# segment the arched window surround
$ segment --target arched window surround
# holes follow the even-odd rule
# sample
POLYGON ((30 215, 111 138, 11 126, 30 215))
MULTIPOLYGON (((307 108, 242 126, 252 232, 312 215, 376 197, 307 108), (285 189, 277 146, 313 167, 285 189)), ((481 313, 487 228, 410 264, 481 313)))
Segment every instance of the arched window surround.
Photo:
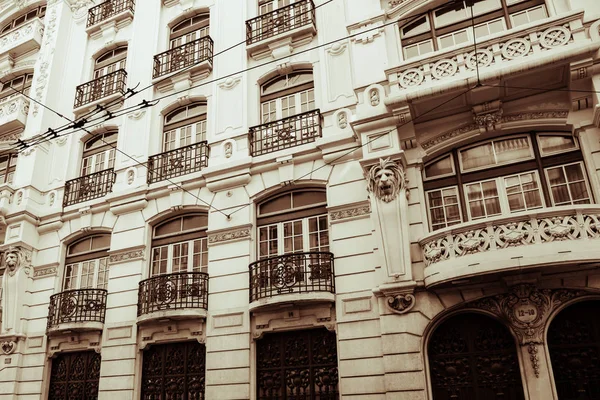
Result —
POLYGON ((206 100, 199 100, 171 110, 164 115, 163 122, 163 130, 162 151, 164 152, 187 146, 193 144, 207 141, 207 116, 208 106, 206 100))
POLYGON ((118 139, 118 129, 110 129, 103 132, 97 132, 90 136, 86 137, 82 144, 82 150, 80 176, 85 176, 94 173, 114 168, 116 153, 115 149, 118 139))
POLYGON ((98 54, 94 58, 93 79, 97 79, 121 69, 125 69, 127 56, 128 46, 126 45, 120 45, 111 49, 106 49, 98 54))
POLYGON ((62 289, 64 290, 93 288, 106 289, 108 281, 108 252, 112 238, 110 233, 100 231, 87 235, 78 237, 68 243, 65 254, 64 260, 65 264, 62 282, 62 289))

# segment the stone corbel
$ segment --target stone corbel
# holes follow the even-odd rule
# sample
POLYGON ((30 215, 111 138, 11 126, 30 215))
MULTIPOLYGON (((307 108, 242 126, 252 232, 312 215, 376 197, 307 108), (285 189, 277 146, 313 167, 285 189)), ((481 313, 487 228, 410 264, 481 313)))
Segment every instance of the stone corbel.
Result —
POLYGON ((416 304, 416 299, 414 292, 417 282, 411 281, 410 282, 394 283, 388 283, 380 285, 377 289, 374 290, 375 295, 379 297, 384 297, 384 301, 388 309, 394 313, 399 314, 404 314, 409 312, 416 304))
POLYGON ((503 111, 501 107, 501 101, 497 100, 480 104, 473 107, 473 118, 482 133, 487 131, 498 130, 501 128, 501 124, 503 111))
POLYGON ((206 339, 205 334, 205 322, 203 318, 199 320, 187 321, 164 320, 162 323, 149 325, 140 327, 138 339, 138 349, 142 350, 146 349, 153 344, 186 340, 196 340, 203 345, 206 339))
POLYGON ((408 183, 405 172, 406 164, 404 154, 401 150, 395 157, 376 160, 360 160, 367 181, 369 196, 373 218, 378 234, 379 250, 382 257, 382 264, 387 270, 388 276, 392 276, 398 281, 412 281, 412 276, 410 250, 410 241, 408 219, 408 183))
POLYGON ((12 354, 16 352, 19 353, 23 351, 20 348, 23 344, 26 338, 25 334, 4 334, 0 336, 0 355, 8 355, 12 354))

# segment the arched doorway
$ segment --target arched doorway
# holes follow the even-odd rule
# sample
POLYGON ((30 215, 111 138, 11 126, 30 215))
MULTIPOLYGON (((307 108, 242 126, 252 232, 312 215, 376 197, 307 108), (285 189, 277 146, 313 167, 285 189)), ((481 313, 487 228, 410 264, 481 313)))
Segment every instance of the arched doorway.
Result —
POLYGON ((548 344, 556 388, 559 400, 600 400, 600 322, 597 317, 600 312, 600 301, 587 301, 572 305, 561 311, 551 323, 548 332, 548 344))
POLYGON ((433 400, 524 400, 524 394, 515 342, 507 328, 492 318, 480 314, 466 313, 454 316, 443 322, 433 333, 428 346, 429 364, 433 396, 433 400))

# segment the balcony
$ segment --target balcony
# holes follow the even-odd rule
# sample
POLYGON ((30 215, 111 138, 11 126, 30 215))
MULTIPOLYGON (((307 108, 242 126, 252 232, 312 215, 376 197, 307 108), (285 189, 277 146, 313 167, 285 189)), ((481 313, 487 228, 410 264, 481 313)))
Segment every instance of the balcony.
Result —
POLYGON ((558 54, 563 53, 565 57, 573 55, 567 51, 584 50, 590 42, 583 32, 582 21, 583 11, 552 18, 546 18, 536 23, 532 23, 490 36, 486 39, 477 42, 477 54, 475 54, 473 43, 465 43, 433 53, 428 53, 412 59, 386 71, 390 83, 394 83, 393 87, 395 96, 408 90, 421 89, 438 83, 475 77, 479 68, 482 79, 497 78, 502 75, 509 75, 509 68, 516 72, 527 69, 522 64, 529 64, 532 68, 539 67, 541 63, 550 63, 559 61, 558 54), (547 61, 543 61, 541 57, 547 56, 547 61))
POLYGON ((205 318, 208 300, 208 274, 201 272, 183 272, 156 276, 139 282, 137 324, 159 320, 170 319, 186 319, 205 318))
POLYGON ((425 265, 424 273, 426 286, 429 287, 502 272, 520 271, 553 264, 564 265, 597 261, 600 235, 600 206, 565 206, 534 210, 517 215, 489 218, 483 221, 468 222, 431 233, 419 242, 424 257, 425 265))
POLYGON ((87 32, 90 33, 101 30, 99 25, 102 25, 114 23, 119 28, 132 21, 134 14, 135 3, 134 0, 108 0, 97 5, 89 9, 86 28, 87 32))
POLYGON ((172 178, 199 171, 208 165, 208 146, 206 141, 193 144, 180 148, 172 150, 155 155, 149 157, 148 164, 148 172, 147 183, 150 184, 172 178))
POLYGON ((201 38, 174 48, 154 56, 153 78, 156 79, 181 70, 185 68, 191 73, 195 73, 199 71, 204 71, 204 74, 208 75, 212 69, 213 53, 214 42, 208 35, 201 38))
POLYGON ((63 202, 63 207, 102 197, 111 192, 116 178, 116 174, 113 169, 108 169, 70 180, 65 183, 65 188, 63 202))
POLYGON ((106 307, 107 293, 106 289, 76 289, 74 290, 68 290, 51 296, 50 299, 47 329, 48 334, 72 331, 85 331, 102 330, 104 323, 106 307))
POLYGON ((24 95, 15 93, 0 100, 0 132, 6 132, 25 127, 30 102, 24 95))
POLYGON ((0 67, 6 72, 12 69, 12 63, 9 62, 9 57, 15 59, 28 52, 41 47, 44 28, 42 21, 38 18, 36 18, 0 36, 0 67))
POLYGON ((315 7, 312 0, 300 0, 289 5, 251 19, 246 21, 246 40, 247 50, 253 58, 258 59, 270 56, 274 48, 286 46, 298 47, 298 46, 309 43, 316 34, 316 26, 315 7))
POLYGON ((308 143, 314 142, 317 137, 321 137, 321 115, 318 109, 307 112, 272 122, 249 128, 250 151, 252 156, 257 156, 308 143))
POLYGON ((250 310, 275 304, 309 302, 335 302, 335 288, 334 255, 329 252, 306 252, 304 253, 296 253, 273 257, 254 262, 249 266, 250 274, 250 310))
POLYGON ((74 107, 76 113, 81 111, 85 108, 90 108, 103 101, 107 103, 120 97, 126 93, 126 87, 127 73, 123 68, 113 72, 78 86, 77 85, 74 107))

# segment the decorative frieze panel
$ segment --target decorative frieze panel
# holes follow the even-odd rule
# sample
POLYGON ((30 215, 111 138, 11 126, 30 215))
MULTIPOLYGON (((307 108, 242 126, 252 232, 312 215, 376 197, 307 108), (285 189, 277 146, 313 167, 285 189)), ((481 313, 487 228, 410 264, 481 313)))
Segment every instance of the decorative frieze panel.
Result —
POLYGON ((420 241, 425 261, 427 266, 449 259, 463 257, 473 254, 500 250, 520 246, 531 246, 560 241, 576 241, 600 238, 600 211, 596 208, 582 207, 574 210, 555 209, 536 213, 528 217, 520 218, 505 218, 489 222, 481 222, 470 224, 465 224, 459 228, 448 230, 444 233, 438 233, 431 235, 420 241))
POLYGON ((109 257, 109 264, 115 264, 132 261, 136 260, 143 259, 145 250, 144 248, 140 248, 136 249, 131 249, 126 251, 122 251, 118 253, 111 254, 109 257))
POLYGON ((366 215, 370 215, 371 209, 368 204, 361 206, 340 210, 330 211, 330 218, 331 222, 336 221, 361 217, 366 215))
POLYGON ((35 279, 42 278, 50 276, 56 276, 57 274, 58 265, 45 265, 47 266, 34 267, 33 278, 35 279))
POLYGON ((229 231, 215 233, 208 236, 208 240, 209 244, 213 244, 249 238, 251 233, 249 227, 240 229, 229 231))
MULTIPOLYGON (((557 20, 546 22, 534 27, 523 29, 506 36, 493 38, 489 40, 478 43, 476 52, 471 44, 466 44, 460 49, 443 53, 425 60, 407 62, 392 71, 391 81, 397 81, 401 88, 408 89, 416 88, 420 86, 458 76, 476 74, 478 69, 496 66, 516 60, 541 54, 549 50, 574 44, 576 42, 573 35, 580 25, 581 14, 574 14, 568 17, 557 20)), ((401 4, 401 2, 394 2, 394 6, 401 4)))

